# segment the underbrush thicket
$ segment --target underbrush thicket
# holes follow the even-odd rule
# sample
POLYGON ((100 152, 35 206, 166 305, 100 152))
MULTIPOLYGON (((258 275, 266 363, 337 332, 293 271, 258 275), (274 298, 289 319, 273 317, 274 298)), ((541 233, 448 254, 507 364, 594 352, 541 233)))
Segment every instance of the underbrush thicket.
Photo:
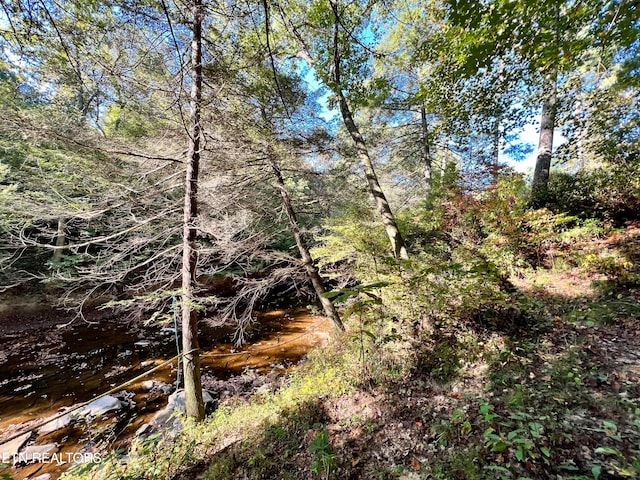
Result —
POLYGON ((199 472, 205 478, 441 478, 563 478, 567 479, 630 478, 640 475, 640 424, 639 343, 635 335, 640 308, 638 297, 640 241, 608 223, 605 215, 598 219, 546 209, 530 209, 524 180, 518 174, 499 177, 494 187, 474 196, 458 189, 454 177, 435 187, 425 205, 399 215, 413 254, 409 262, 389 259, 383 229, 359 217, 334 219, 327 225, 323 245, 313 252, 324 268, 349 286, 332 293, 332 300, 341 306, 348 328, 345 336, 311 356, 278 393, 253 397, 252 402, 223 405, 201 425, 188 425, 176 438, 137 445, 125 461, 115 453, 101 469, 74 475, 89 478, 189 478, 199 472), (597 284, 597 290, 564 291, 560 288, 564 274, 597 284), (350 397, 358 399, 355 414, 336 414, 350 397), (364 408, 363 395, 378 406, 376 415, 364 408), (625 347, 612 343, 612 337, 629 341, 625 347), (635 349, 615 357, 629 345, 635 349), (557 290, 544 289, 555 281, 557 290))

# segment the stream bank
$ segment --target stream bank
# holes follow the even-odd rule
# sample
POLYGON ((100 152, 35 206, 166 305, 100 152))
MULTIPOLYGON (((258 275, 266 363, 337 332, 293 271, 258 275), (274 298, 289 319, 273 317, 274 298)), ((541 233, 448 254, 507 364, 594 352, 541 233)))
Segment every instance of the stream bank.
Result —
MULTIPOLYGON (((5 439, 93 398, 161 364, 176 355, 175 330, 170 328, 150 327, 118 317, 107 311, 93 312, 86 317, 91 323, 77 321, 67 327, 58 327, 70 321, 64 312, 44 311, 37 313, 4 313, 0 319, 0 439, 5 439)), ((126 449, 137 431, 151 420, 167 403, 169 397, 176 389, 176 363, 162 367, 107 398, 106 411, 81 413, 70 419, 66 416, 39 431, 21 439, 22 444, 4 453, 30 453, 31 457, 14 457, 34 462, 26 465, 22 462, 6 470, 16 480, 28 478, 56 479, 76 460, 94 460, 105 447, 126 449)), ((247 397, 255 392, 276 390, 283 375, 311 349, 329 338, 331 327, 328 322, 304 309, 290 311, 278 310, 260 314, 251 330, 247 344, 240 349, 233 347, 233 329, 212 327, 201 321, 200 336, 203 353, 202 364, 203 385, 211 396, 210 409, 232 397, 247 397)))

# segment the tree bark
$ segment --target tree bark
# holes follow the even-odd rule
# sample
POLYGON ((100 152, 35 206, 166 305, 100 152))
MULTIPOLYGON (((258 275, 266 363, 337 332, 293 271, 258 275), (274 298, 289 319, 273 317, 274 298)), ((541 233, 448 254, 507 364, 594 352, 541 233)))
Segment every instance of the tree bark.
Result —
POLYGON ((296 244, 301 256, 302 262, 311 281, 314 289, 321 303, 326 316, 331 319, 336 330, 343 332, 345 328, 335 306, 329 299, 325 297, 326 290, 321 276, 317 268, 314 263, 308 247, 305 240, 302 235, 295 211, 293 208, 290 197, 285 185, 280 169, 274 159, 270 158, 271 167, 275 177, 296 244))
POLYGON ((543 105, 541 117, 539 143, 536 164, 532 184, 531 202, 534 203, 543 198, 547 191, 551 164, 555 123, 557 92, 557 69, 554 68, 548 78, 547 93, 543 105))
POLYGON ((53 254, 53 261, 59 265, 62 261, 62 257, 66 240, 66 231, 65 233, 66 226, 66 222, 65 218, 61 216, 58 220, 57 232, 56 241, 56 245, 53 254))
POLYGON ((497 172, 497 168, 499 164, 500 152, 500 126, 501 118, 498 114, 495 118, 494 128, 493 135, 493 152, 492 150, 494 172, 497 172))
POLYGON ((496 184, 499 172, 500 146, 500 128, 501 116, 498 114, 496 114, 492 127, 492 143, 491 162, 489 166, 489 171, 492 178, 492 183, 496 184))
POLYGON ((355 122, 347 101, 342 91, 340 71, 340 58, 338 36, 340 23, 337 0, 329 0, 334 14, 333 61, 333 90, 338 98, 343 121, 348 132, 355 144, 359 160, 363 167, 368 184, 375 201, 377 209, 382 218, 383 225, 390 241, 393 253, 396 258, 408 259, 406 247, 389 204, 378 180, 366 143, 355 122))
POLYGON ((432 160, 430 148, 428 125, 425 106, 424 103, 421 107, 421 128, 423 148, 424 174, 427 194, 430 192, 432 185, 432 160))
POLYGON ((193 305, 193 287, 196 278, 197 252, 196 238, 197 198, 200 155, 201 129, 200 119, 201 113, 202 85, 202 0, 193 0, 193 35, 191 44, 192 56, 192 80, 190 104, 189 144, 186 170, 183 227, 182 301, 182 332, 183 366, 186 408, 187 416, 198 421, 204 419, 204 406, 201 383, 197 315, 193 305))

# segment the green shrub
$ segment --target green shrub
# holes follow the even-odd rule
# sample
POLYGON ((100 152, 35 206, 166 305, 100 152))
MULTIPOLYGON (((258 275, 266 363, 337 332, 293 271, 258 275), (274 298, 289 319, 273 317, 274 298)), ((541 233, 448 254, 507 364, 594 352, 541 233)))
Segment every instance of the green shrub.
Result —
POLYGON ((594 217, 619 221, 638 218, 640 210, 640 163, 633 164, 599 168, 591 170, 583 170, 573 175, 568 173, 552 172, 550 179, 545 203, 548 207, 557 212, 565 212, 585 218, 594 217))
POLYGON ((470 214, 477 218, 481 231, 481 237, 478 241, 478 252, 499 269, 502 275, 509 275, 524 267, 541 265, 551 244, 559 239, 559 233, 577 219, 562 213, 555 213, 545 208, 533 210, 529 208, 528 190, 522 176, 515 174, 501 176, 494 187, 481 195, 479 205, 474 209, 470 210, 470 214))

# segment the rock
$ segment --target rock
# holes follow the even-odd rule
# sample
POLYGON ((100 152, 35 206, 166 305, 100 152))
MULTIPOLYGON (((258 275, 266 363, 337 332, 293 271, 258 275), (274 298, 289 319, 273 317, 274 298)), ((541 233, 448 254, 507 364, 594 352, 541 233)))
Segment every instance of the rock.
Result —
MULTIPOLYGON (((175 415, 178 413, 186 411, 186 405, 185 394, 183 390, 179 390, 169 396, 167 405, 156 413, 148 424, 143 425, 135 432, 135 437, 140 440, 144 440, 159 432, 166 436, 174 436, 182 430, 182 420, 175 415)), ((212 404, 215 400, 209 391, 203 390, 203 398, 205 405, 212 404)), ((164 386, 170 386, 161 382, 157 382, 164 386)))
POLYGON ((19 453, 18 452, 29 439, 31 436, 31 432, 28 432, 10 441, 0 445, 0 458, 11 458, 19 453))
POLYGON ((160 330, 160 334, 163 335, 176 335, 176 329, 171 327, 164 327, 160 330))
MULTIPOLYGON (((176 412, 186 412, 186 403, 184 390, 178 390, 178 391, 170 395, 166 406, 155 414, 151 421, 151 425, 156 426, 161 426, 166 425, 176 412)), ((207 391, 203 389, 203 399, 205 404, 213 402, 214 400, 211 394, 207 391)))
POLYGON ((255 395, 265 395, 271 393, 271 392, 273 388, 271 384, 267 383, 266 383, 258 387, 255 391, 255 395))
MULTIPOLYGON (((53 432, 59 430, 68 426, 72 423, 73 418, 68 414, 63 416, 45 424, 37 430, 39 434, 45 434, 53 432)), ((54 418, 55 417, 49 417, 54 418)))
POLYGON ((48 444, 44 445, 33 445, 29 446, 23 450, 20 454, 20 459, 28 463, 37 463, 45 461, 46 462, 52 452, 57 451, 59 445, 55 444, 48 444))
POLYGON ((142 382, 141 386, 144 390, 152 392, 160 392, 166 395, 170 394, 173 388, 173 386, 163 382, 154 380, 149 380, 142 382))
POLYGON ((134 343, 134 346, 142 348, 148 347, 152 345, 152 342, 148 340, 141 340, 134 343))
POLYGON ((143 381, 141 385, 143 389, 148 391, 153 390, 156 384, 156 382, 152 380, 146 380, 148 381, 143 381))
MULTIPOLYGON (((151 420, 149 424, 142 425, 136 432, 135 436, 138 438, 145 438, 160 430, 166 430, 171 432, 171 434, 175 434, 180 431, 182 427, 181 420, 175 417, 177 413, 186 411, 186 407, 185 394, 183 390, 179 390, 169 396, 167 405, 156 413, 151 420)), ((210 392, 203 390, 203 398, 205 405, 213 403, 214 399, 210 392)))
POLYGON ((34 477, 30 477, 26 480, 51 480, 52 477, 51 474, 47 473, 34 477))
POLYGON ((143 424, 135 433, 135 437, 141 437, 146 436, 147 432, 151 433, 151 431, 150 431, 152 428, 151 424, 143 424))
POLYGON ((112 396, 104 396, 83 407, 77 415, 78 417, 85 416, 90 416, 95 417, 100 416, 112 411, 120 410, 123 406, 120 400, 112 396))

